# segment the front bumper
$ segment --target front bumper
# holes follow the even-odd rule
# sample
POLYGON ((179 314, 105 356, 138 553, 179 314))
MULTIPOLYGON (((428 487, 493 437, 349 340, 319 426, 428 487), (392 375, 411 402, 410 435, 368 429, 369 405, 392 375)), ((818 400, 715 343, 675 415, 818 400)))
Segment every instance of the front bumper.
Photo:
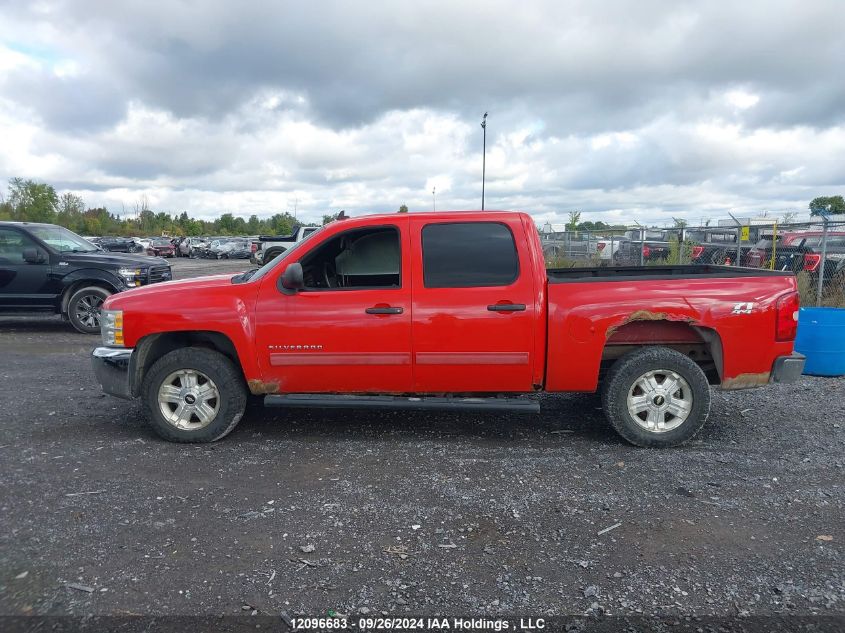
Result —
POLYGON ((794 351, 790 356, 783 356, 779 357, 775 360, 771 374, 771 382, 781 383, 794 382, 800 377, 803 372, 806 359, 804 355, 794 351))
POLYGON ((104 347, 96 347, 92 353, 92 361, 95 374, 105 393, 125 399, 133 399, 132 379, 132 361, 133 349, 104 347))

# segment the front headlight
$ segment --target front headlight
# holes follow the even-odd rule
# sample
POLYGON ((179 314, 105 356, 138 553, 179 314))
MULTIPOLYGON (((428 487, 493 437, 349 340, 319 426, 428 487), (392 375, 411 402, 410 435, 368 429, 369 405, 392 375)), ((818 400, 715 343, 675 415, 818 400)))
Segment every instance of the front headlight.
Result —
POLYGON ((142 285, 141 280, 143 273, 143 269, 120 268, 117 272, 118 274, 124 281, 128 287, 136 287, 142 285))
POLYGON ((123 312, 120 310, 102 310, 100 319, 102 340, 105 346, 118 346, 122 347, 124 345, 123 322, 123 312))

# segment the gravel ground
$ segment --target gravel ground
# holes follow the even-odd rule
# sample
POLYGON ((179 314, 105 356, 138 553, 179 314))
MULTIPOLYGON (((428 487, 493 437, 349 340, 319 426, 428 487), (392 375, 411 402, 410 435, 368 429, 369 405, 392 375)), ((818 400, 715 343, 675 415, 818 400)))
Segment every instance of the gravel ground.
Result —
MULTIPOLYGON (((843 480, 845 476, 845 379, 804 378, 795 384, 737 393, 715 392, 710 422, 692 444, 672 451, 628 447, 607 427, 593 395, 544 396, 540 416, 251 409, 232 435, 216 445, 186 446, 159 441, 143 423, 139 405, 102 395, 87 358, 98 339, 74 333, 57 318, 0 317, 0 522, 0 614, 202 614, 279 613, 320 615, 330 608, 342 613, 439 614, 539 614, 756 615, 772 613, 842 615, 845 611, 843 480)), ((176 277, 249 267, 247 262, 174 261, 176 277)))

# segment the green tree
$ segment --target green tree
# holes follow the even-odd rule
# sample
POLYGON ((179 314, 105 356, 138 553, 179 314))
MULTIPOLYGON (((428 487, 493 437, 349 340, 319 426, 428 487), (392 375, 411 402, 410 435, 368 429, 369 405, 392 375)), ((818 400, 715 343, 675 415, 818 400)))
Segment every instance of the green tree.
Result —
POLYGON ((298 223, 296 218, 286 211, 285 213, 278 214, 280 213, 275 214, 268 219, 267 229, 266 233, 276 235, 287 235, 291 233, 294 225, 298 223))
POLYGON ((232 213, 223 213, 215 223, 218 232, 225 234, 231 234, 235 232, 235 219, 232 213))
POLYGON ((581 215, 581 211, 570 211, 569 214, 569 221, 567 224, 567 228, 572 231, 576 230, 580 220, 581 215))
POLYGON ((11 204, 6 201, 2 193, 0 191, 0 220, 11 220, 13 217, 13 208, 11 204))
POLYGON ((828 210, 832 214, 845 214, 845 200, 841 194, 836 196, 822 197, 814 198, 808 205, 811 215, 817 216, 828 210))
POLYGON ((322 222, 323 226, 329 223, 335 221, 339 217, 341 213, 344 213, 344 210, 334 214, 323 215, 322 222))
POLYGON ((676 228, 683 228, 687 227, 688 223, 687 220, 679 218, 674 218, 673 216, 674 226, 676 228))
POLYGON ((277 213, 265 219, 253 214, 248 219, 230 212, 212 220, 192 219, 186 211, 175 214, 169 212, 152 210, 146 195, 139 196, 130 218, 112 214, 105 208, 101 207, 86 210, 84 201, 77 195, 69 192, 59 196, 50 185, 20 178, 9 180, 9 194, 6 198, 0 191, 0 220, 21 220, 55 222, 83 235, 106 235, 147 236, 164 234, 191 236, 225 234, 239 235, 252 234, 290 234, 297 219, 289 213, 277 213))
POLYGON ((404 204, 402 204, 399 208, 398 213, 407 213, 409 212, 408 207, 404 204))
POLYGON ((9 202, 13 209, 13 217, 18 220, 36 222, 54 222, 59 200, 55 189, 50 185, 20 178, 14 178, 10 181, 9 194, 9 202))
POLYGON ((83 199, 77 195, 69 192, 64 194, 59 198, 58 208, 55 222, 73 231, 80 232, 83 223, 82 216, 85 210, 85 205, 83 199))

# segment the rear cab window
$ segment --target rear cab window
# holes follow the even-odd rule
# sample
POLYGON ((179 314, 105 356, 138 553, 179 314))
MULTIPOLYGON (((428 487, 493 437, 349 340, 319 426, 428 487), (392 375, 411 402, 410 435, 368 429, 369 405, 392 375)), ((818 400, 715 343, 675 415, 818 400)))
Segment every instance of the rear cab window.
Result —
POLYGON ((507 225, 497 222, 455 222, 451 223, 430 223, 422 228, 423 281, 426 288, 451 288, 508 286, 519 278, 519 259, 513 234, 507 225))

